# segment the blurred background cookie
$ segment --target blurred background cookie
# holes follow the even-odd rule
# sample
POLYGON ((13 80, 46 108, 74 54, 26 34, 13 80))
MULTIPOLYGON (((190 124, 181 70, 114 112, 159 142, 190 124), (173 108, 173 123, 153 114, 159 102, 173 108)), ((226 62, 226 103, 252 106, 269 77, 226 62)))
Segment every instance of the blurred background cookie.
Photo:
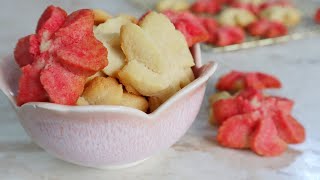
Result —
POLYGON ((166 10, 170 10, 181 11, 188 10, 190 6, 189 2, 188 2, 185 0, 160 0, 156 5, 156 10, 160 12, 166 10))
POLYGON ((220 13, 219 18, 219 23, 224 26, 236 26, 245 27, 249 24, 255 21, 256 21, 256 19, 255 15, 251 12, 247 10, 238 8, 227 8, 220 13))
POLYGON ((286 6, 287 7, 277 6, 274 6, 267 8, 260 13, 260 16, 267 19, 280 22, 286 25, 287 26, 291 27, 296 25, 300 22, 301 18, 301 14, 299 10, 295 8, 286 6))

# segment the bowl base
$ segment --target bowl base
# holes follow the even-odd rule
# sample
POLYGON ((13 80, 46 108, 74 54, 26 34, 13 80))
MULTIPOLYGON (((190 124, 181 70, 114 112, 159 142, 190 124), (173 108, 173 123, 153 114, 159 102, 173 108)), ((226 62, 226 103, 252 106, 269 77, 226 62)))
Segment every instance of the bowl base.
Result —
POLYGON ((90 168, 94 168, 104 170, 115 170, 127 168, 135 166, 141 163, 142 163, 150 158, 151 157, 147 157, 147 158, 140 160, 139 160, 135 162, 130 163, 121 165, 108 166, 104 166, 92 167, 90 168))

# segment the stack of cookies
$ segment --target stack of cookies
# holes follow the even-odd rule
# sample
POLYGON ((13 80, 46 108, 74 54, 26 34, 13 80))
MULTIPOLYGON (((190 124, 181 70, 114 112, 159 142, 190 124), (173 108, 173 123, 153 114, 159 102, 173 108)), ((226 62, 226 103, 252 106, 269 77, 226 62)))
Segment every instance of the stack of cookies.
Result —
MULTIPOLYGON (((105 20, 94 28, 95 37, 108 49, 108 65, 100 72, 89 78, 82 95, 78 100, 77 105, 121 105, 135 108, 145 112, 152 112, 174 94, 194 80, 194 75, 191 68, 194 64, 193 58, 191 54, 184 36, 178 31, 165 15, 154 12, 149 12, 138 21, 134 17, 126 15, 122 15, 115 17, 111 17, 104 13, 105 20)), ((97 11, 100 13, 95 16, 101 20, 101 11, 97 11)))

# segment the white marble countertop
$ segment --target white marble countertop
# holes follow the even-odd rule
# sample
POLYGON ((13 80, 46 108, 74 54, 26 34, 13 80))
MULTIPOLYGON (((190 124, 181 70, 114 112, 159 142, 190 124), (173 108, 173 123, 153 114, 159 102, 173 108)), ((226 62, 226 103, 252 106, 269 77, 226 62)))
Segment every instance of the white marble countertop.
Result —
MULTIPOLYGON (((56 159, 31 142, 20 125, 16 116, 2 93, 0 93, 0 179, 28 179, 32 180, 43 179, 138 179, 259 179, 291 179, 320 179, 320 123, 318 119, 320 115, 320 80, 320 36, 315 38, 295 41, 284 44, 235 52, 217 54, 204 52, 203 57, 204 61, 215 60, 219 62, 220 66, 217 73, 209 82, 206 96, 210 95, 214 90, 213 85, 216 81, 218 76, 232 69, 262 71, 274 74, 282 80, 284 88, 276 93, 294 99, 296 103, 294 110, 294 114, 307 130, 307 139, 305 143, 300 145, 290 146, 287 152, 280 157, 272 158, 262 158, 248 151, 241 151, 222 148, 215 143, 214 138, 216 130, 207 124, 207 102, 205 101, 195 122, 185 136, 171 148, 137 166, 119 170, 98 170, 76 166, 56 159)), ((38 17, 42 11, 48 4, 49 0, 44 1, 22 0, 6 0, 1 2, 0 20, 1 28, 0 55, 2 57, 12 52, 17 39, 33 31, 38 17)), ((143 12, 127 4, 124 0, 113 2, 109 0, 99 1, 71 0, 69 1, 50 1, 69 10, 87 7, 98 7, 106 9, 112 13, 129 12, 137 17, 143 12)))

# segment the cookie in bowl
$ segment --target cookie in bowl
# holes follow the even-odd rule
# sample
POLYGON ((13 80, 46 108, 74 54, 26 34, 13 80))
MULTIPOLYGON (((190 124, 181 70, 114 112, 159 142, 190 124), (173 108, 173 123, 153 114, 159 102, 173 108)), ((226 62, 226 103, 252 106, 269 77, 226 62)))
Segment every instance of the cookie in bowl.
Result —
MULTIPOLYGON (((164 15, 151 12, 136 24, 133 20, 121 26, 117 35, 120 41, 112 39, 105 42, 114 45, 118 44, 124 56, 124 65, 109 75, 104 71, 111 59, 108 48, 102 40, 96 37, 94 30, 114 18, 109 18, 95 28, 93 11, 89 9, 77 11, 68 15, 58 7, 50 6, 41 19, 41 24, 49 24, 56 29, 46 32, 41 30, 15 48, 16 52, 29 54, 27 61, 17 60, 25 66, 20 67, 11 56, 0 61, 0 88, 8 98, 26 132, 36 144, 57 158, 82 166, 98 168, 119 168, 134 165, 156 154, 169 148, 183 136, 197 116, 205 93, 206 83, 217 67, 216 63, 201 64, 200 49, 198 45, 189 48, 184 37, 164 15), (166 40, 155 43, 151 41, 151 46, 144 47, 143 52, 159 55, 150 57, 149 61, 137 52, 130 49, 125 49, 123 30, 130 34, 131 26, 143 35, 144 41, 148 42, 152 36, 161 35, 167 37, 172 33, 180 44, 167 44, 170 40, 166 40), (136 77, 147 78, 153 78, 155 86, 162 86, 158 89, 146 89, 140 84, 141 80, 136 77), (32 97, 17 105, 21 91, 32 97), (50 24, 50 20, 55 19, 57 14, 62 23, 56 27, 50 24), (168 84, 164 81, 157 84, 162 76, 168 78, 168 84), (158 31, 162 25, 168 34, 158 31), (127 90, 131 88, 140 94, 133 94, 127 90), (159 98, 156 103, 151 103, 153 97, 159 98), (133 73, 146 73, 144 77, 133 73), (175 70, 169 73, 166 68, 171 65, 170 70, 175 70), (165 57, 175 60, 169 62, 165 57), (119 77, 125 72, 125 78, 119 77), (19 79, 24 79, 22 83, 18 83, 19 79), (167 49, 164 45, 175 49, 167 49), (145 95, 145 91, 153 93, 145 95), (164 61, 160 63, 157 58, 164 61), (150 71, 154 76, 148 74, 150 71), (124 79, 128 84, 123 83, 124 79)), ((142 47, 138 37, 137 46, 142 47)))

